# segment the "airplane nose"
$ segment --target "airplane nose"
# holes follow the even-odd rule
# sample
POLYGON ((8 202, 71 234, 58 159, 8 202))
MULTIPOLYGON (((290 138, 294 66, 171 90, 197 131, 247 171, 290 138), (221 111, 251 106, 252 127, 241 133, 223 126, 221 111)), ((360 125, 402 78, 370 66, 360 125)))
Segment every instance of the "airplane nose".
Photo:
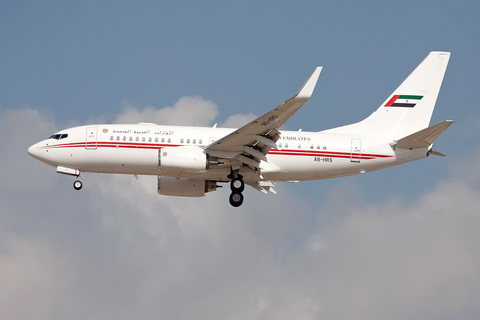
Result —
POLYGON ((29 155, 37 159, 41 158, 40 157, 40 151, 37 143, 29 147, 27 151, 29 155))

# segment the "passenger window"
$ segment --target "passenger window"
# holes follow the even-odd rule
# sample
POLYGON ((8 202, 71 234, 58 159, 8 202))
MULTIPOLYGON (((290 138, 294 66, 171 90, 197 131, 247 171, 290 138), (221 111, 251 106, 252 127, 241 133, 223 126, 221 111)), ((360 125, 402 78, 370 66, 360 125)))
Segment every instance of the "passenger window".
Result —
POLYGON ((158 142, 158 137, 156 137, 155 140, 155 142, 158 142))
POLYGON ((318 146, 315 148, 320 149, 321 148, 320 145, 316 145, 318 146))
POLYGON ((150 136, 148 139, 148 142, 152 142, 152 138, 150 136))
POLYGON ((310 149, 314 149, 314 146, 313 143, 310 147, 310 149))
POLYGON ((118 142, 120 140, 120 136, 117 136, 116 139, 118 142))
POLYGON ((199 144, 202 144, 202 139, 199 139, 199 144))
POLYGON ((327 149, 326 145, 324 145, 323 148, 325 151, 327 149))
POLYGON ((134 140, 133 139, 130 135, 129 140, 130 141, 134 140))
POLYGON ((145 142, 145 137, 142 137, 142 142, 145 142))
POLYGON ((288 143, 286 143, 285 146, 285 148, 288 148, 288 143))
POLYGON ((180 139, 180 143, 184 143, 184 139, 182 139, 184 138, 180 139))
POLYGON ((298 144, 297 148, 298 146, 299 150, 301 148, 301 144, 298 144))
POLYGON ((165 138, 161 138, 161 142, 164 143, 165 142, 165 138))
POLYGON ((112 136, 110 136, 110 140, 113 140, 115 138, 112 136))
POLYGON ((168 138, 168 143, 171 143, 171 138, 168 138))
POLYGON ((135 137, 137 138, 134 140, 138 142, 139 141, 139 137, 135 137))
POLYGON ((126 141, 126 136, 123 136, 123 141, 126 141))
POLYGON ((196 139, 193 139, 192 143, 195 144, 196 144, 196 139))

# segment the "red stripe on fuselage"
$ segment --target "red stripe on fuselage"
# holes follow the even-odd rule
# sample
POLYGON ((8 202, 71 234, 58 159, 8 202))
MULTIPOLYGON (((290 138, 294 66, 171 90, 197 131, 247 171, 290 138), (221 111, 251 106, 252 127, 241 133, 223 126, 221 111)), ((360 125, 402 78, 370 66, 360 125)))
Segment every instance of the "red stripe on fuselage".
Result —
MULTIPOLYGON (((325 151, 305 150, 300 150, 284 149, 280 150, 276 149, 271 149, 268 155, 279 155, 302 156, 322 157, 341 158, 349 158, 353 157, 367 160, 379 158, 387 158, 392 157, 391 155, 371 154, 365 154, 342 152, 325 151)), ((183 145, 136 143, 116 142, 104 141, 100 141, 96 143, 97 148, 116 148, 141 149, 160 149, 166 147, 174 147, 185 146, 183 145)), ((85 142, 78 142, 76 143, 71 143, 52 145, 41 147, 45 149, 74 148, 85 148, 86 144, 85 142)), ((95 143, 89 144, 87 146, 95 146, 95 143)))

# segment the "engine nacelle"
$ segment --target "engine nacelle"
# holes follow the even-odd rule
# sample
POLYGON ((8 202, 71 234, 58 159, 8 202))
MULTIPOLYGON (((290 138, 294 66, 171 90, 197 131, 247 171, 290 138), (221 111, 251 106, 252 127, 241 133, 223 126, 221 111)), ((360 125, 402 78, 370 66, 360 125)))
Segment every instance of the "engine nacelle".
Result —
POLYGON ((206 180, 186 179, 179 179, 172 177, 162 177, 158 176, 158 194, 165 195, 173 196, 196 197, 201 197, 205 195, 205 193, 216 190, 217 186, 215 181, 206 180))
POLYGON ((207 168, 207 156, 202 148, 196 147, 166 147, 159 150, 158 160, 159 164, 159 170, 164 172, 187 173, 192 173, 205 171, 207 168))

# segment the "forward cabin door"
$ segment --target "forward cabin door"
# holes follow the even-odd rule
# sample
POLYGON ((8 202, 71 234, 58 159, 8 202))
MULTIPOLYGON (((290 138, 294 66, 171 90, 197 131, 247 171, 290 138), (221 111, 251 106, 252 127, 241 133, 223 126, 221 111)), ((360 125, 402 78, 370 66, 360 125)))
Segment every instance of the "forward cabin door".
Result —
POLYGON ((97 149, 97 128, 95 127, 88 127, 86 133, 86 143, 85 148, 89 150, 93 150, 97 149))
POLYGON ((360 163, 361 155, 361 140, 359 139, 355 139, 355 138, 351 140, 351 162, 353 162, 360 163))

